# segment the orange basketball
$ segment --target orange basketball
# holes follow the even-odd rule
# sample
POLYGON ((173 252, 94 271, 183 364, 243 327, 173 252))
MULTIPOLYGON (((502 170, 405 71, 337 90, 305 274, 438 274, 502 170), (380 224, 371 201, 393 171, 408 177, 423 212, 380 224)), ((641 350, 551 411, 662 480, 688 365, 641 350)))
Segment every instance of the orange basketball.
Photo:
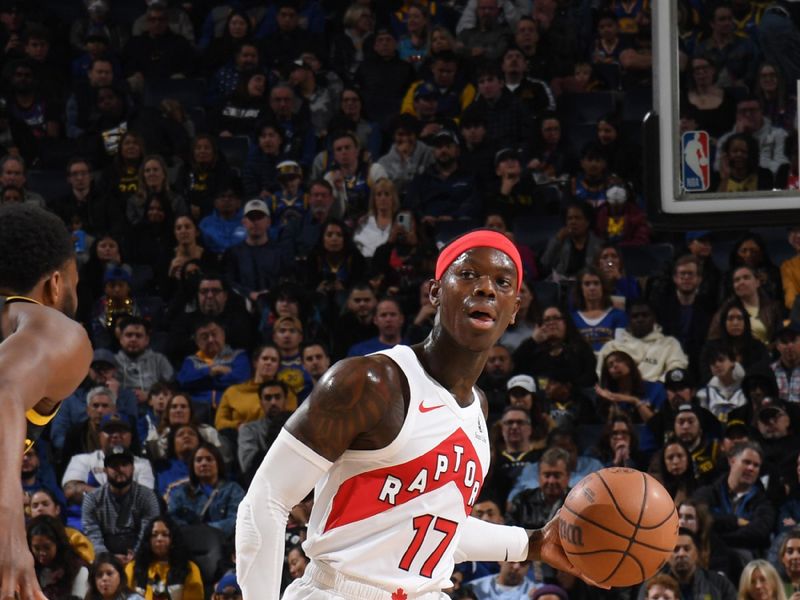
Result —
POLYGON ((661 567, 673 551, 678 534, 678 518, 673 499, 661 484, 648 474, 629 468, 607 468, 584 477, 569 493, 560 512, 559 532, 564 550, 573 565, 597 583, 617 587, 636 585, 653 576, 661 567))

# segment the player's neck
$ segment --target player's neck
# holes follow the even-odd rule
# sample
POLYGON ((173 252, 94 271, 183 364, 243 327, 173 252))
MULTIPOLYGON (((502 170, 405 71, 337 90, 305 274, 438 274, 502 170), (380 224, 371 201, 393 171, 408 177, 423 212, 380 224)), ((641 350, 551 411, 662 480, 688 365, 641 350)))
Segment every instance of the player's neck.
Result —
POLYGON ((23 293, 18 292, 3 288, 0 288, 0 296, 24 298, 35 301, 39 304, 45 305, 44 282, 41 282, 29 292, 23 293))
POLYGON ((473 400, 472 389, 484 368, 488 353, 470 351, 442 332, 433 333, 420 345, 413 347, 424 369, 441 385, 451 392, 462 407, 469 405, 473 400))

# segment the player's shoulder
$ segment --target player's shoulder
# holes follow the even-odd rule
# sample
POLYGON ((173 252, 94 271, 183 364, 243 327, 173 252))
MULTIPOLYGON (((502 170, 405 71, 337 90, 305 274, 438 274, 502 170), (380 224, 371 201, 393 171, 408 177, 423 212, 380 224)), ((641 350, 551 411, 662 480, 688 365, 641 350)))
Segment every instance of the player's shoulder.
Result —
POLYGON ((489 406, 488 401, 488 397, 483 389, 476 385, 473 389, 476 393, 481 406, 481 409, 485 418, 488 418, 489 406))
POLYGON ((3 319, 4 342, 8 341, 13 345, 18 342, 28 347, 34 346, 41 350, 47 350, 49 354, 72 353, 78 353, 82 352, 91 355, 91 344, 86 331, 84 327, 57 309, 37 304, 20 302, 9 305, 3 319), (58 344, 53 344, 54 340, 58 340, 58 344))
POLYGON ((405 377, 400 366, 388 357, 380 354, 346 358, 334 364, 319 381, 317 388, 322 391, 329 390, 334 390, 342 392, 353 391, 375 391, 388 390, 403 382, 405 377))

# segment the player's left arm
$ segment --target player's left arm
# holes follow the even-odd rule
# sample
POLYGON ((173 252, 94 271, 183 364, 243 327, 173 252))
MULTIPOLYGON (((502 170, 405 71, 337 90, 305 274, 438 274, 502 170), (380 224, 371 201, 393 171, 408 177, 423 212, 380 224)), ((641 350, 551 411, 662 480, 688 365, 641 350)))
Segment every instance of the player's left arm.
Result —
POLYGON ((558 526, 559 522, 557 515, 541 529, 529 530, 518 527, 494 524, 470 516, 461 526, 459 540, 455 553, 455 562, 476 561, 501 561, 520 562, 525 560, 545 562, 557 570, 567 572, 581 578, 592 586, 598 584, 588 579, 570 563, 562 547, 558 526))
POLYGON ((473 561, 501 561, 520 562, 526 560, 541 560, 560 570, 567 571, 579 575, 569 562, 561 546, 557 520, 553 519, 541 529, 529 530, 520 527, 495 524, 472 517, 468 517, 460 528, 460 535, 455 555, 456 562, 473 561))
POLYGON ((533 561, 543 561, 559 571, 567 572, 580 578, 590 585, 601 588, 610 589, 608 585, 601 585, 588 578, 580 571, 573 566, 567 557, 561 542, 559 527, 560 521, 558 512, 543 528, 535 530, 527 530, 529 538, 527 559, 533 561))

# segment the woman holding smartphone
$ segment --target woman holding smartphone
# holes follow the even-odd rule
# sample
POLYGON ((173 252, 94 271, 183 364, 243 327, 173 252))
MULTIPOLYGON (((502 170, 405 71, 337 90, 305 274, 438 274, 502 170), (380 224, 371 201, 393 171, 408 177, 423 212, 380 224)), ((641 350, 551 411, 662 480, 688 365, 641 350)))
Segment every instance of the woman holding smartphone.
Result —
POLYGON ((433 241, 429 239, 413 212, 401 209, 396 215, 386 243, 377 248, 373 257, 370 271, 371 275, 370 279, 376 283, 380 293, 400 294, 404 297, 400 301, 413 303, 417 299, 419 286, 423 274, 433 272, 437 251, 433 241))
POLYGON ((395 223, 395 219, 399 206, 399 199, 396 187, 390 179, 384 178, 376 181, 371 191, 367 215, 354 234, 353 241, 362 255, 368 259, 374 255, 377 248, 387 242, 395 226, 399 225, 409 228, 410 224, 407 219, 403 218, 402 222, 395 223))

